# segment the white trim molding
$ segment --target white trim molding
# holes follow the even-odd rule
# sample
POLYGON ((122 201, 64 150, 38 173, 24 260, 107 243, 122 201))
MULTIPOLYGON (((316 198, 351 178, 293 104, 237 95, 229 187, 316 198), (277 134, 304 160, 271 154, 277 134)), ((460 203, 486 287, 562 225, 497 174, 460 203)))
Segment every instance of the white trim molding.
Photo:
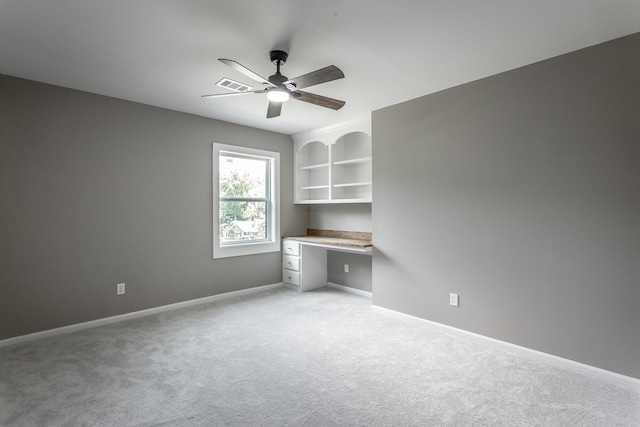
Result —
POLYGON ((265 291, 277 288, 282 287, 283 283, 275 283, 277 284, 266 285, 235 291, 210 296, 162 306, 104 318, 33 333, 5 339, 0 341, 0 348, 32 341, 40 339, 84 330, 115 323, 147 316, 163 312, 194 306, 209 303, 226 299, 265 291))
POLYGON ((587 376, 596 379, 627 387, 640 392, 640 379, 624 375, 575 361, 546 353, 496 339, 460 329, 375 305, 372 305, 372 309, 380 313, 392 316, 407 321, 423 325, 432 329, 440 331, 448 334, 454 336, 473 340, 503 351, 514 353, 525 358, 550 365, 587 376))
POLYGON ((372 293, 358 289, 338 284, 331 282, 327 282, 327 287, 337 289, 346 292, 350 293, 371 299, 372 299, 372 293))

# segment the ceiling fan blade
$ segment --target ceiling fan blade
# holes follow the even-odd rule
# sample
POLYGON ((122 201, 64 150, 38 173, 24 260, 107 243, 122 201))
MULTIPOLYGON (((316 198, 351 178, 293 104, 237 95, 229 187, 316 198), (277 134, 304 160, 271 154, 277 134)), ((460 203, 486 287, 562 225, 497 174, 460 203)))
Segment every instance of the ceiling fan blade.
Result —
POLYGON ((331 109, 338 110, 344 106, 345 102, 343 101, 303 91, 295 91, 291 93, 291 98, 294 99, 310 103, 331 109))
POLYGON ((292 90, 303 88, 339 79, 344 78, 344 74, 337 66, 331 65, 324 68, 299 76, 284 82, 285 86, 292 83, 296 86, 292 90))
POLYGON ((269 101, 268 109, 266 118, 272 118, 280 116, 282 107, 282 102, 277 102, 269 101))
POLYGON ((227 59, 219 58, 218 60, 228 66, 239 72, 252 79, 273 88, 274 85, 268 81, 268 80, 245 67, 236 61, 227 59))
POLYGON ((264 90, 254 90, 256 91, 235 92, 224 93, 216 94, 210 94, 200 96, 203 98, 224 97, 240 95, 248 94, 252 93, 255 94, 259 94, 267 92, 264 90))

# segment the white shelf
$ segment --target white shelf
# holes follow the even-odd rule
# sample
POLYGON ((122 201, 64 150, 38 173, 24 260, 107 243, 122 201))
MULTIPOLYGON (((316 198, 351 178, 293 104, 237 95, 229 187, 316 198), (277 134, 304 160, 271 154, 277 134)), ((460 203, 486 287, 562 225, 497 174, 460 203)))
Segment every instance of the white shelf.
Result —
POLYGON ((334 188, 349 187, 368 186, 372 185, 372 183, 370 182, 357 182, 353 183, 349 183, 335 184, 333 186, 334 188))
POLYGON ((316 169, 325 168, 329 167, 329 163, 323 163, 321 164, 317 164, 299 167, 299 170, 311 170, 316 169))
POLYGON ((321 204, 325 205, 338 204, 350 204, 367 203, 371 203, 371 200, 359 198, 334 198, 330 200, 304 199, 296 201, 297 204, 303 204, 312 205, 321 204))
POLYGON ((371 162, 372 159, 371 156, 367 156, 369 157, 363 157, 359 158, 351 159, 336 161, 333 162, 333 165, 342 165, 359 164, 364 163, 371 162))
POLYGON ((325 189, 329 188, 329 185, 318 185, 314 186, 308 186, 298 188, 301 190, 312 190, 321 189, 325 189))

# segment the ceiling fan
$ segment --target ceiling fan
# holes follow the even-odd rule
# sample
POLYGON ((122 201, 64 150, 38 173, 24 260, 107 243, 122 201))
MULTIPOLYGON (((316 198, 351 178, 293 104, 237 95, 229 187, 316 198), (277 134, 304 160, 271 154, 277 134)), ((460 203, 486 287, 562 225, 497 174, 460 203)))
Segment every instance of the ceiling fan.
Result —
POLYGON ((266 93, 269 101, 266 118, 272 118, 280 116, 282 103, 290 99, 294 99, 337 110, 345 105, 344 101, 339 100, 299 90, 300 89, 343 78, 344 74, 339 68, 333 65, 290 79, 280 73, 280 67, 287 61, 288 53, 280 50, 274 50, 269 53, 271 61, 277 66, 276 73, 267 79, 255 73, 234 60, 220 58, 219 61, 250 78, 264 85, 266 89, 258 90, 248 90, 239 92, 203 95, 203 98, 221 97, 253 93, 254 94, 266 93))

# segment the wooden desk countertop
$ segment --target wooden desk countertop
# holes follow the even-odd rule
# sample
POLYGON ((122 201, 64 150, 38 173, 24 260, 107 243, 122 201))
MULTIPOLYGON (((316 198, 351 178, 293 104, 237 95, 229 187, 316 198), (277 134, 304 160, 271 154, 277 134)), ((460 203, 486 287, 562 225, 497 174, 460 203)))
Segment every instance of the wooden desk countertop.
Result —
POLYGON ((330 245, 351 247, 358 248, 367 248, 372 246, 372 234, 368 232, 355 232, 345 231, 327 230, 307 229, 307 235, 299 236, 283 236, 283 239, 287 239, 316 244, 330 245))

